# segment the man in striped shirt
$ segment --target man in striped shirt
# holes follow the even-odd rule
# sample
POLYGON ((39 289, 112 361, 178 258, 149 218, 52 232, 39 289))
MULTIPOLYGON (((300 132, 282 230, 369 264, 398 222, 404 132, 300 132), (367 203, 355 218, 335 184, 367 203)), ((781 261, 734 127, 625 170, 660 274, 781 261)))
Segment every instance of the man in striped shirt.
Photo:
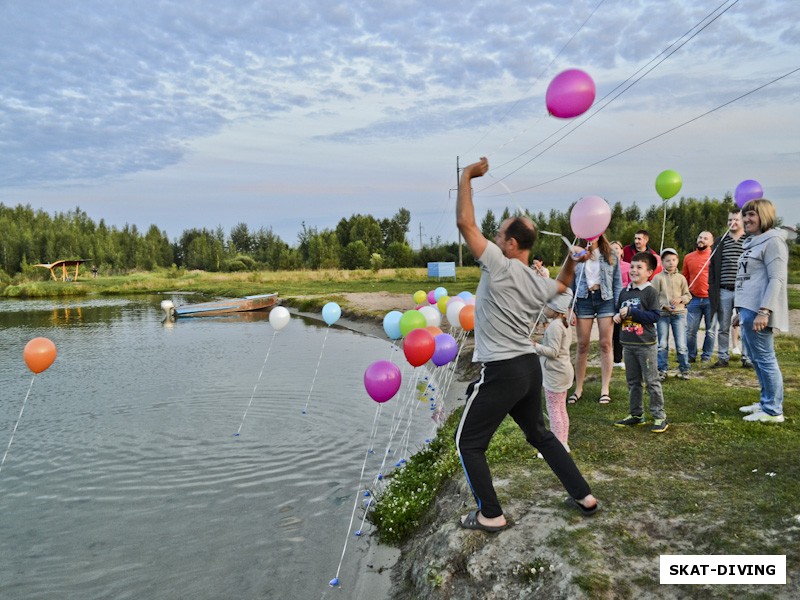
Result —
MULTIPOLYGON (((718 318, 718 340, 717 361, 711 368, 728 367, 730 357, 730 342, 729 337, 734 304, 734 291, 739 258, 743 251, 742 245, 746 237, 742 224, 741 211, 733 211, 728 214, 728 231, 715 244, 712 258, 709 268, 709 296, 712 312, 718 318)), ((743 367, 748 367, 750 362, 745 349, 743 347, 742 360, 743 367)))

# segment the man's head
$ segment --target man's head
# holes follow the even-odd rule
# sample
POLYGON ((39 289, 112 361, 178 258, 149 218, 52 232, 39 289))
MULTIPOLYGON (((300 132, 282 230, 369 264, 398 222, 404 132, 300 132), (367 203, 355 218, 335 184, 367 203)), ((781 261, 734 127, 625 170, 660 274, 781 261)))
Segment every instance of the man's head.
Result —
POLYGON ((640 230, 635 233, 634 238, 634 246, 637 252, 643 252, 646 250, 649 239, 649 233, 645 230, 640 230))
POLYGON ((648 280, 657 266, 656 256, 649 252, 639 252, 632 257, 630 265, 630 278, 633 283, 637 285, 641 285, 648 280))
POLYGON ((732 234, 736 234, 742 231, 742 216, 741 211, 733 211, 728 214, 728 219, 727 223, 730 231, 732 234))
POLYGON ((712 246, 714 241, 714 238, 712 233, 708 231, 702 231, 698 236, 696 243, 697 250, 702 251, 712 246))
POLYGON ((526 217, 512 217, 504 221, 499 228, 495 240, 496 243, 506 257, 511 258, 519 258, 520 254, 524 253, 526 259, 537 238, 536 230, 532 221, 526 217))

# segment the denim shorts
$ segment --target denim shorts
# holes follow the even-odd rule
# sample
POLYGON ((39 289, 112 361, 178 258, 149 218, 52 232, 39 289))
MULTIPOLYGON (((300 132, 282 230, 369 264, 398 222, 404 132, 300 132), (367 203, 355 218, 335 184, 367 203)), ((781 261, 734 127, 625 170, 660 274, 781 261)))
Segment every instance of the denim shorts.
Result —
POLYGON ((613 317, 616 311, 615 310, 613 298, 608 300, 603 300, 600 289, 593 291, 589 291, 588 298, 577 298, 575 306, 575 313, 578 318, 587 318, 613 317))

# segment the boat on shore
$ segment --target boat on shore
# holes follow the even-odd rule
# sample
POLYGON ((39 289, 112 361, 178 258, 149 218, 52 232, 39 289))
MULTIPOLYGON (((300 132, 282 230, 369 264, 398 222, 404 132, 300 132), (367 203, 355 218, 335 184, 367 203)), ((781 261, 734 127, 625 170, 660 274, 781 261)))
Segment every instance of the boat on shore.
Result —
POLYGON ((238 298, 220 300, 195 304, 188 304, 176 306, 171 300, 165 300, 161 302, 161 307, 167 318, 173 320, 179 317, 217 316, 243 312, 266 311, 278 304, 278 293, 269 293, 238 298))

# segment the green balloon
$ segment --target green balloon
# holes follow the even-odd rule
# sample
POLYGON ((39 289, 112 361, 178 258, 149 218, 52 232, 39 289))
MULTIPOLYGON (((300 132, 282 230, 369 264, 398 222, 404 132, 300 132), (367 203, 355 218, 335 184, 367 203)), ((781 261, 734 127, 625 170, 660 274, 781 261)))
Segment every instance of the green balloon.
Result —
POLYGON ((400 319, 400 330, 402 335, 405 336, 412 330, 426 327, 427 323, 424 315, 417 310, 412 309, 405 312, 400 319))
POLYGON ((682 186, 682 180, 680 174, 673 170, 665 170, 658 175, 655 182, 655 187, 657 192, 662 199, 665 200, 672 198, 679 192, 682 186))

